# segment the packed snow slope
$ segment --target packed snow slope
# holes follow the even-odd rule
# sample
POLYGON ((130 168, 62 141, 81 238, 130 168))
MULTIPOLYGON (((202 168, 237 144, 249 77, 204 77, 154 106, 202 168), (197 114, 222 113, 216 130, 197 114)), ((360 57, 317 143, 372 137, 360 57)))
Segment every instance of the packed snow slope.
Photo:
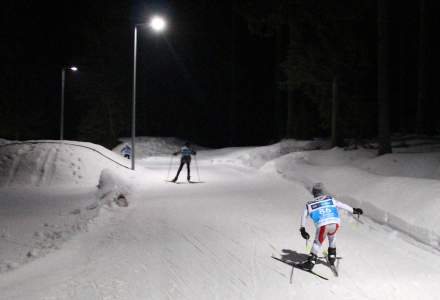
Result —
MULTIPOLYGON (((394 163, 394 153, 382 161, 373 173, 368 170, 377 158, 368 150, 345 151, 341 149, 306 151, 321 147, 313 143, 287 141, 276 145, 254 148, 235 148, 200 151, 192 165, 192 179, 201 183, 189 184, 184 181, 185 170, 181 176, 181 184, 164 182, 176 172, 178 159, 168 155, 139 157, 137 176, 123 176, 116 170, 103 171, 100 177, 100 185, 114 187, 125 178, 137 187, 128 193, 128 207, 104 207, 85 232, 68 239, 59 249, 14 270, 0 275, 0 299, 248 299, 429 299, 437 299, 437 284, 440 279, 440 258, 436 243, 438 230, 428 226, 440 224, 439 218, 423 222, 422 217, 430 218, 430 209, 438 211, 440 201, 435 195, 440 183, 431 176, 436 172, 417 172, 417 178, 411 178, 407 171, 402 177, 395 173, 388 177, 386 165, 394 163), (290 285, 291 267, 271 258, 272 255, 298 261, 304 259, 308 250, 298 231, 300 218, 305 202, 311 198, 309 189, 311 182, 322 181, 335 196, 358 204, 367 213, 358 222, 350 214, 342 213, 342 225, 338 235, 338 255, 343 257, 340 262, 340 275, 337 279, 324 264, 318 264, 314 270, 330 279, 326 281, 300 270, 293 271, 293 281, 290 285), (412 238, 425 231, 432 239, 418 238, 422 243, 412 238), (419 202, 419 207, 410 205, 412 200, 419 202), (397 201, 393 207, 387 197, 397 201), (404 183, 407 190, 400 193, 404 183), (414 199, 418 194, 424 199, 414 199), (401 222, 389 222, 398 218, 401 222)), ((313 234, 313 226, 308 222, 307 230, 313 234)), ((38 197, 30 194, 28 201, 38 197)))
MULTIPOLYGON (((0 139, 0 273, 17 268, 22 264, 33 260, 61 247, 62 243, 76 233, 85 231, 89 222, 96 217, 102 204, 115 196, 113 190, 117 190, 110 174, 127 174, 129 161, 109 150, 94 144, 69 141, 35 141, 13 142, 0 139)), ((127 185, 117 179, 120 188, 127 190, 127 185)))

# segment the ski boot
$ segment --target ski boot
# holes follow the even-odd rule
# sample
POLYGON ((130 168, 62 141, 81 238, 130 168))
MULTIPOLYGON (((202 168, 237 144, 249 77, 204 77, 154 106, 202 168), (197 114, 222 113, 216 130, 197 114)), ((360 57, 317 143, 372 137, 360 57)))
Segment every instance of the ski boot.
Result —
POLYGON ((336 248, 333 248, 329 247, 328 250, 328 260, 331 265, 334 265, 336 258, 336 248))
POLYGON ((317 255, 311 253, 307 261, 301 264, 300 267, 306 270, 307 270, 311 271, 315 265, 317 260, 317 255))
POLYGON ((190 184, 191 181, 190 176, 188 176, 187 179, 187 180, 190 184))

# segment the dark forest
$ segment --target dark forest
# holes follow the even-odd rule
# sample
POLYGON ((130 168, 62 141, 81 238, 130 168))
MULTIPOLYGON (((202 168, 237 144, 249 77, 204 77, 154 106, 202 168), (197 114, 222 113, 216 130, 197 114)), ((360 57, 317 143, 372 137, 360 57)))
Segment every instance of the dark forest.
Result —
POLYGON ((390 138, 409 134, 439 135, 440 119, 436 115, 440 108, 436 76, 440 63, 437 53, 440 49, 435 30, 439 27, 437 13, 440 4, 432 0, 407 1, 387 0, 372 0, 212 1, 203 0, 171 1, 6 1, 2 6, 0 116, 0 137, 13 140, 40 139, 55 139, 59 138, 61 68, 72 65, 78 66, 79 72, 67 72, 65 95, 65 139, 87 141, 112 147, 119 137, 130 136, 133 57, 133 25, 144 22, 155 11, 167 17, 169 23, 167 32, 159 36, 139 27, 137 73, 137 136, 174 136, 212 147, 268 144, 287 138, 304 139, 329 138, 335 147, 370 140, 379 142, 379 154, 391 152, 390 138))

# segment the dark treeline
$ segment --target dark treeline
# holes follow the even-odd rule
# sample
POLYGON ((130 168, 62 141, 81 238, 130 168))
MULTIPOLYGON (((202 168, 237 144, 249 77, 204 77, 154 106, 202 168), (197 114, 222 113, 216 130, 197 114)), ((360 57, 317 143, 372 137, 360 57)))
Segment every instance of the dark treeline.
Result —
POLYGON ((36 2, 5 4, 2 13, 2 70, 0 102, 0 137, 11 139, 59 138, 60 71, 63 66, 78 64, 80 73, 67 73, 65 139, 90 141, 112 147, 119 136, 130 136, 133 39, 133 24, 140 23, 153 11, 160 11, 169 17, 169 29, 163 37, 153 34, 144 28, 139 28, 138 60, 137 135, 177 136, 210 146, 265 144, 285 138, 308 139, 318 137, 331 138, 334 145, 343 146, 348 140, 379 139, 381 154, 389 151, 390 134, 439 134, 440 120, 436 115, 440 108, 435 76, 440 63, 437 53, 440 49, 436 37, 438 3, 433 0, 404 1, 390 0, 350 0, 328 1, 323 0, 223 1, 194 0, 188 1, 104 1, 41 4, 36 2))

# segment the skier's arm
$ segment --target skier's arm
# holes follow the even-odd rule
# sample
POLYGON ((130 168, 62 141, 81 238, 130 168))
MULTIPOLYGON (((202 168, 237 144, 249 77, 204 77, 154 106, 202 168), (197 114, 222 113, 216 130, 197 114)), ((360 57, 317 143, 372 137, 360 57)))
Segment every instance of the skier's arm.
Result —
POLYGON ((307 240, 311 237, 310 236, 306 231, 305 228, 305 224, 307 216, 308 216, 308 212, 307 208, 305 208, 302 216, 301 217, 301 223, 300 232, 302 237, 307 240))
POLYGON ((303 215, 301 217, 301 226, 299 227, 305 227, 306 219, 307 221, 308 211, 306 207, 303 212, 303 215))
POLYGON ((351 213, 353 213, 353 208, 350 206, 344 203, 340 202, 336 200, 334 200, 336 207, 339 208, 343 209, 351 213))
POLYGON ((363 210, 360 208, 353 208, 350 206, 346 204, 335 200, 335 205, 339 208, 341 208, 347 211, 348 211, 353 214, 357 214, 359 215, 363 214, 363 210))
POLYGON ((174 152, 173 155, 177 155, 181 153, 181 150, 174 152))

